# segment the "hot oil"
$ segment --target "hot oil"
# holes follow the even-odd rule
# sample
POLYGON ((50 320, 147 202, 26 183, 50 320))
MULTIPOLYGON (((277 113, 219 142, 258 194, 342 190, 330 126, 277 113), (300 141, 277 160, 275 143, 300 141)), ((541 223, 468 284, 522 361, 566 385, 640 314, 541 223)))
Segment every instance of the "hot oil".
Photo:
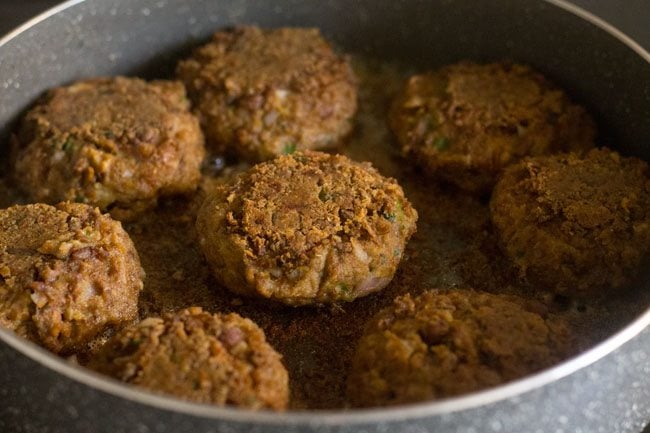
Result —
MULTIPOLYGON (((573 327, 579 349, 589 347, 632 319, 650 303, 648 294, 633 291, 613 300, 589 300, 580 304, 550 297, 520 285, 508 262, 499 252, 490 224, 487 202, 436 184, 425 177, 400 156, 386 122, 386 115, 391 98, 399 89, 409 71, 390 65, 358 58, 353 61, 360 80, 359 112, 355 132, 342 152, 356 160, 370 161, 384 175, 397 178, 419 214, 418 230, 407 246, 402 263, 390 285, 381 292, 352 302, 328 306, 292 308, 233 295, 214 280, 198 248, 194 226, 195 215, 205 190, 222 178, 206 177, 200 192, 194 198, 168 200, 135 223, 124 224, 138 250, 147 275, 139 305, 141 318, 192 306, 200 306, 211 312, 235 312, 254 321, 263 328, 269 341, 282 355, 290 376, 291 406, 295 409, 345 408, 345 383, 351 357, 366 321, 398 295, 406 293, 417 294, 428 289, 475 289, 501 293, 519 294, 541 303, 549 310, 567 319, 573 327)), ((0 182, 0 193, 5 205, 15 199, 4 184, 0 182)))

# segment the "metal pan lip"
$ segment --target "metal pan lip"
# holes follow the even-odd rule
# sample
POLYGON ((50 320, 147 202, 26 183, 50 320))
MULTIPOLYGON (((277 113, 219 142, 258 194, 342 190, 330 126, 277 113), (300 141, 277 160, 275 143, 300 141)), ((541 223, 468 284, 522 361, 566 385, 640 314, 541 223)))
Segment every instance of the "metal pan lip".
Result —
POLYGON ((556 381, 594 363, 612 352, 644 330, 650 323, 650 308, 630 324, 604 341, 577 356, 551 368, 495 388, 458 397, 422 403, 400 406, 365 409, 272 412, 268 411, 255 412, 250 410, 193 403, 150 393, 75 365, 49 352, 33 343, 27 341, 6 330, 0 329, 0 340, 17 351, 55 372, 87 386, 127 400, 160 409, 208 419, 268 425, 298 425, 331 426, 355 424, 373 424, 417 419, 452 413, 488 405, 523 394, 556 381))
MULTIPOLYGON (((255 412, 243 409, 198 404, 149 393, 75 365, 8 331, 0 328, 0 341, 45 367, 72 380, 79 382, 87 386, 120 398, 159 409, 209 419, 251 424, 286 426, 332 426, 356 424, 370 424, 394 422, 437 416, 493 404, 506 399, 515 397, 554 382, 596 362, 621 346, 650 326, 650 307, 632 322, 597 345, 575 357, 553 367, 495 388, 458 397, 430 402, 383 408, 344 410, 290 411, 278 413, 267 411, 255 412)), ((650 64, 650 53, 629 37, 610 24, 581 8, 562 0, 542 0, 592 24, 616 38, 650 64)), ((87 0, 69 0, 29 20, 0 39, 0 48, 27 30, 50 17, 87 0)))

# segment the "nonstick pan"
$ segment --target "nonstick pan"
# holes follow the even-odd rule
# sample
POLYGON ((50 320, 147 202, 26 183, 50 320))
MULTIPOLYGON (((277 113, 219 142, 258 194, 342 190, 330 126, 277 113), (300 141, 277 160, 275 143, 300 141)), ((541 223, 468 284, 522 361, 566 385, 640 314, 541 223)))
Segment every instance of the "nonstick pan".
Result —
MULTIPOLYGON (((465 59, 484 61, 507 58, 531 64, 565 88, 591 111, 601 127, 601 140, 623 153, 650 160, 650 55, 623 34, 581 10, 557 0, 496 0, 484 3, 473 0, 401 1, 397 0, 321 1, 288 0, 269 2, 250 0, 72 0, 34 19, 0 41, 0 141, 6 143, 18 117, 45 89, 87 76, 127 74, 154 78, 171 76, 176 60, 218 28, 243 23, 265 26, 315 26, 346 51, 395 61, 423 70, 465 59)), ((442 401, 385 409, 266 413, 196 405, 135 390, 78 367, 0 329, 0 432, 125 432, 263 432, 267 433, 316 432, 603 432, 607 433, 640 432, 650 419, 650 329, 649 297, 650 279, 646 275, 635 287, 640 305, 620 320, 622 325, 598 345, 553 368, 494 389, 442 401)), ((6 160, 7 147, 1 146, 0 160, 6 160)))

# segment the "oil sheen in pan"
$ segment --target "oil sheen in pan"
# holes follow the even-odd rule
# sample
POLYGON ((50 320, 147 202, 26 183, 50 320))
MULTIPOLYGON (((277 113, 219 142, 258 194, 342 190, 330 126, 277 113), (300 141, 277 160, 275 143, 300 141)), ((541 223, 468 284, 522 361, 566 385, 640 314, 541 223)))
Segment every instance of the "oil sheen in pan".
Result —
MULTIPOLYGON (((432 406, 422 413, 423 408, 414 407, 412 411, 399 411, 399 415, 396 413, 390 412, 394 415, 389 416, 417 416, 417 413, 423 414, 425 413, 430 414, 443 412, 452 407, 443 403, 435 406, 435 408, 432 406)), ((617 335, 617 339, 618 343, 614 341, 609 341, 612 343, 620 344, 621 342, 626 340, 633 335, 640 329, 637 325, 633 330, 627 329, 625 335, 617 335)), ((573 371, 581 366, 589 364, 589 361, 582 359, 578 359, 580 365, 576 366, 575 362, 570 363, 570 365, 562 366, 569 368, 569 372, 573 371)), ((385 420, 387 419, 378 415, 380 414, 375 414, 370 418, 365 418, 360 414, 357 420, 361 421, 363 417, 367 421, 373 420, 371 422, 385 420)), ((607 353, 609 349, 603 348, 601 350, 597 350, 588 354, 597 358, 607 353)), ((494 398, 498 398, 496 394, 502 397, 506 395, 509 395, 508 392, 514 392, 514 388, 512 387, 507 389, 511 390, 509 391, 505 390, 501 393, 494 393, 494 398)), ((531 378, 528 385, 529 387, 523 389, 530 389, 530 387, 533 382, 537 384, 546 383, 543 381, 535 381, 535 378, 531 378)), ((560 375, 566 374, 566 368, 562 368, 553 373, 560 375)), ((468 407, 465 405, 458 405, 454 404, 454 409, 459 409, 463 407, 468 407)), ((481 404, 475 399, 467 399, 468 401, 471 400, 475 402, 470 404, 481 404)), ((255 419, 259 420, 268 419, 261 415, 260 417, 255 419)), ((224 416, 229 419, 231 419, 222 413, 220 412, 220 416, 224 416)), ((170 406, 160 404, 160 406, 170 408, 170 406)), ((187 406, 183 406, 183 410, 189 410, 187 406)), ((448 242, 453 245, 458 245, 454 242, 448 242)), ((192 413, 198 414, 199 412, 189 411, 192 413)), ((201 412, 199 413, 206 414, 208 412, 201 412)), ((300 421, 297 417, 296 421, 300 421)), ((306 422, 306 418, 302 421, 306 422)), ((623 309, 619 310, 623 312, 623 309)), ((643 324, 639 324, 640 327, 643 324)), ((118 393, 121 395, 123 393, 118 393)), ((376 164, 379 165, 379 163, 376 164)), ((47 364, 50 365, 50 363, 47 364)), ((334 420, 331 421, 334 422, 334 420)))

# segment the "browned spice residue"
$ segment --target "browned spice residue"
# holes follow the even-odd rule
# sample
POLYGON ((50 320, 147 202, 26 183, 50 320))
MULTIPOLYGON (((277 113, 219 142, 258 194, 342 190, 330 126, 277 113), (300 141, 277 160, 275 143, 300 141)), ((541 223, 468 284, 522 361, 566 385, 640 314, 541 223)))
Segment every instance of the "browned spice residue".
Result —
MULTIPOLYGON (((605 303, 593 299, 583 304, 534 292, 518 285, 516 275, 498 250, 491 227, 487 202, 437 185, 403 160, 386 124, 389 103, 407 77, 407 71, 378 62, 354 59, 353 64, 359 78, 359 109, 355 129, 343 153, 357 161, 370 161, 383 176, 395 177, 419 215, 417 229, 403 253, 403 258, 392 282, 380 292, 351 302, 295 308, 236 295, 220 286, 212 276, 198 246, 194 225, 197 210, 206 190, 220 180, 205 176, 197 195, 188 199, 171 199, 164 201, 137 221, 124 225, 135 244, 147 276, 139 305, 141 319, 198 305, 210 313, 236 313, 252 320, 262 328, 270 344, 281 354, 289 375, 290 409, 333 409, 346 407, 346 382, 352 356, 365 325, 372 316, 391 303, 396 296, 408 293, 413 297, 429 289, 455 289, 469 287, 483 291, 522 295, 565 318, 577 337, 577 348, 585 348, 608 335, 649 304, 648 294, 630 292, 605 303)), ((8 205, 4 185, 0 183, 2 205, 8 205)))

